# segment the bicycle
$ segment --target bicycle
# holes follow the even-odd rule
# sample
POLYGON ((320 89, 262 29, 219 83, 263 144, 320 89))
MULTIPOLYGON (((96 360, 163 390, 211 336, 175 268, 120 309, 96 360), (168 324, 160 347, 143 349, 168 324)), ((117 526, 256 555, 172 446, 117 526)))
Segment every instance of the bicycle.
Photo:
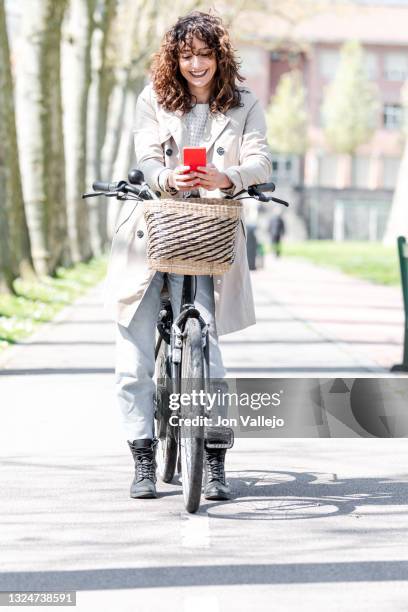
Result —
MULTIPOLYGON (((210 376, 209 367, 209 332, 207 324, 194 304, 196 276, 184 275, 181 307, 178 316, 174 319, 170 300, 167 293, 166 274, 157 324, 155 347, 155 373, 156 385, 155 408, 155 431, 158 442, 157 458, 160 478, 167 483, 172 481, 176 472, 181 473, 184 501, 187 512, 194 513, 199 509, 203 474, 204 448, 231 448, 233 444, 233 433, 231 429, 205 426, 205 402, 193 402, 193 397, 200 397, 200 392, 204 390, 204 397, 208 397, 210 376), (171 393, 175 397, 183 397, 184 401, 173 410, 170 406, 171 393)), ((94 182, 92 186, 95 193, 85 193, 82 198, 98 196, 115 197, 121 201, 131 199, 140 201, 158 199, 160 194, 152 190, 144 181, 143 173, 137 169, 129 171, 128 182, 123 180, 116 183, 94 182)), ((241 199, 250 198, 265 202, 273 201, 288 206, 288 202, 269 196, 264 192, 273 192, 276 188, 272 182, 259 185, 252 185, 232 196, 226 196, 226 199, 241 199), (243 192, 249 195, 238 198, 243 192)))

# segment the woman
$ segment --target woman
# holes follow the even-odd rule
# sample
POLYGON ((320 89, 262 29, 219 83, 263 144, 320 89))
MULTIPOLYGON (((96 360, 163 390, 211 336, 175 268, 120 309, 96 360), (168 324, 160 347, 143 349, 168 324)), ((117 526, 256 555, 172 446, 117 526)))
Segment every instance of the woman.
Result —
MULTIPOLYGON (((266 128, 263 112, 255 96, 248 90, 235 84, 236 79, 241 81, 229 36, 220 19, 210 14, 195 11, 182 18, 165 34, 160 50, 155 54, 152 66, 152 82, 144 88, 138 99, 134 134, 137 164, 151 188, 161 192, 162 197, 184 198, 190 195, 204 197, 222 197, 226 194, 234 194, 252 184, 266 182, 271 174, 271 154, 265 138, 266 128), (191 173, 182 164, 183 146, 205 146, 207 151, 207 166, 191 173)), ((128 201, 122 208, 115 232, 105 290, 106 304, 114 307, 117 324, 116 365, 117 393, 127 440, 135 462, 135 476, 131 486, 131 498, 156 497, 155 441, 153 432, 154 358, 153 343, 164 274, 149 269, 146 260, 146 233, 142 207, 128 201)), ((254 307, 246 254, 244 225, 241 221, 234 264, 228 272, 220 276, 199 276, 195 303, 210 326, 210 374, 212 378, 224 378, 225 372, 217 340, 219 335, 242 329, 255 323, 254 307)), ((225 450, 205 450, 205 499, 228 499, 230 495, 224 472, 225 450)), ((168 274, 168 286, 174 314, 178 313, 181 300, 182 275, 168 274)))

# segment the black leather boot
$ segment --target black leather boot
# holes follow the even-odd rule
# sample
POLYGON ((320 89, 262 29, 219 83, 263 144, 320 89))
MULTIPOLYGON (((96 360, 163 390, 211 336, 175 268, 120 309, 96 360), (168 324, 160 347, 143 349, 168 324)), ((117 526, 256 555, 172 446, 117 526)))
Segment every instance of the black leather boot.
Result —
POLYGON ((226 449, 209 449, 205 448, 205 459, 204 482, 204 497, 208 500, 227 500, 231 498, 231 493, 229 487, 226 482, 224 465, 225 461, 226 449))
POLYGON ((130 497, 135 498, 157 498, 155 483, 156 483, 156 468, 157 466, 155 458, 156 448, 158 441, 157 439, 141 439, 132 441, 132 443, 128 441, 129 446, 133 456, 135 464, 135 476, 130 489, 130 497))

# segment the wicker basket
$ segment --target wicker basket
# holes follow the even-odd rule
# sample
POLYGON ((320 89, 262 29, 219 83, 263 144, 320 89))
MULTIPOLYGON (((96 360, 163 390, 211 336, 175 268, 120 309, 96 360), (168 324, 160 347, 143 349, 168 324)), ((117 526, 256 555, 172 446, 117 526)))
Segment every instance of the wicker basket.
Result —
POLYGON ((222 274, 229 270, 235 258, 235 245, 242 204, 238 201, 218 198, 171 199, 166 199, 144 201, 144 214, 148 233, 147 248, 148 265, 152 269, 164 272, 192 275, 222 274))

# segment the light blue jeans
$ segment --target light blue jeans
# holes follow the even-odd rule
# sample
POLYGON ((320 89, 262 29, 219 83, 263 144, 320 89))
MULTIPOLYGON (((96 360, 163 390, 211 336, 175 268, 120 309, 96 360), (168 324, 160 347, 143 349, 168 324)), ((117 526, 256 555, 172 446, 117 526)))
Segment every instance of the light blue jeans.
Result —
MULTIPOLYGON (((116 389, 124 433, 128 441, 154 438, 154 402, 155 384, 153 379, 155 367, 154 351, 156 324, 160 308, 160 294, 163 286, 164 276, 162 272, 156 272, 140 303, 138 308, 128 327, 117 324, 116 345, 116 389)), ((223 363, 216 330, 213 280, 213 276, 197 276, 197 286, 195 304, 204 320, 209 324, 210 350, 210 378, 225 378, 226 372, 223 363)), ((174 318, 180 311, 182 293, 183 275, 175 274, 168 274, 168 287, 174 318)))

